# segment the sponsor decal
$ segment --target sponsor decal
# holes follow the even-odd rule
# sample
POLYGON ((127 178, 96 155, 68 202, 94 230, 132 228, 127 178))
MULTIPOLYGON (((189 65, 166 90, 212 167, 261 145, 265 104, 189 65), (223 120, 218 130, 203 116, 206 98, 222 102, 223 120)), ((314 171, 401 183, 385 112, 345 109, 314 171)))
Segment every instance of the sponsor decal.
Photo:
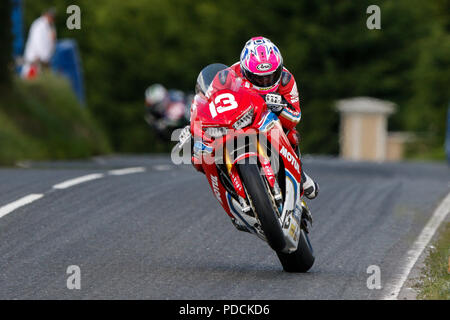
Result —
POLYGON ((296 229, 297 229, 295 225, 293 224, 291 224, 290 227, 289 231, 289 235, 294 239, 295 242, 296 240, 296 229))
POLYGON ((260 63, 262 64, 258 64, 256 68, 260 71, 267 71, 271 69, 272 67, 273 66, 269 63, 260 63))
POLYGON ((290 224, 291 224, 291 220, 292 210, 287 210, 285 216, 284 222, 283 224, 283 228, 285 228, 285 229, 289 228, 290 224))
POLYGON ((213 149, 213 148, 207 145, 201 141, 195 141, 194 146, 194 154, 198 154, 203 153, 209 154, 212 153, 213 149))
POLYGON ((253 40, 254 45, 261 45, 265 43, 264 38, 258 38, 253 40))
POLYGON ((237 177, 235 176, 233 176, 233 184, 235 188, 239 191, 242 191, 242 186, 239 182, 237 177))
POLYGON ((289 234, 294 241, 297 241, 298 239, 300 223, 300 220, 294 211, 290 211, 289 214, 289 219, 287 219, 285 226, 290 228, 288 229, 289 234), (292 220, 291 218, 292 216, 292 220))
POLYGON ((280 152, 287 161, 292 164, 297 171, 299 174, 300 172, 300 167, 298 162, 294 156, 283 146, 280 152))
POLYGON ((294 83, 294 84, 290 93, 291 98, 291 102, 294 103, 298 101, 299 100, 299 96, 297 86, 295 82, 294 83))
POLYGON ((218 201, 223 205, 221 197, 220 192, 218 181, 218 177, 216 176, 211 175, 210 178, 211 178, 211 182, 214 193, 218 201))
POLYGON ((275 176, 268 160, 265 159, 263 163, 262 164, 263 169, 267 179, 271 187, 273 187, 275 183, 275 176))
POLYGON ((294 212, 292 212, 292 216, 295 221, 296 221, 299 226, 301 225, 301 209, 297 206, 296 205, 294 212))

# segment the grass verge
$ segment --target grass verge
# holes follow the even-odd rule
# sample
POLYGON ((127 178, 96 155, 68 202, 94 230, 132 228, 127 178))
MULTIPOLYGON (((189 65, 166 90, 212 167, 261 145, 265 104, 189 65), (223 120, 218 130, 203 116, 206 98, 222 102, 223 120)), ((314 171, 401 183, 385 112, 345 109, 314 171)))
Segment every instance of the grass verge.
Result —
POLYGON ((35 80, 25 81, 16 77, 11 90, 0 93, 0 165, 11 165, 18 161, 23 160, 64 159, 82 158, 99 154, 109 153, 111 149, 108 139, 92 116, 88 108, 80 105, 71 89, 69 82, 63 77, 54 73, 46 72, 41 75, 35 80))
POLYGON ((419 292, 416 299, 439 300, 450 300, 450 222, 446 222, 443 226, 440 232, 437 240, 432 246, 425 261, 425 266, 416 288, 419 292))

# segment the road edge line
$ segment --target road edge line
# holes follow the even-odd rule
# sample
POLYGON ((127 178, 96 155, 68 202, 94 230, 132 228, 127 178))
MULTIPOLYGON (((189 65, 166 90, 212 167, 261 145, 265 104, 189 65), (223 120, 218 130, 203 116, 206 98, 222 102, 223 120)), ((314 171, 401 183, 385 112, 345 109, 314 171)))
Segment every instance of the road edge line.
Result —
POLYGON ((431 240, 442 222, 443 222, 450 211, 450 193, 448 193, 433 213, 431 217, 428 221, 415 241, 408 251, 404 260, 406 261, 401 273, 401 277, 395 280, 395 284, 391 286, 389 291, 383 298, 383 300, 396 300, 410 273, 423 251, 431 240))

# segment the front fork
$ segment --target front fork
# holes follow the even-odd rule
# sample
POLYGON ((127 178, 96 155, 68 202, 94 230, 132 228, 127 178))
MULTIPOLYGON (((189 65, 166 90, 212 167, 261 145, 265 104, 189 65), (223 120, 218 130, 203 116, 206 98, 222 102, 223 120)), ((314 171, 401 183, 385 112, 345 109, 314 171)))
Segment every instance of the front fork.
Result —
POLYGON ((312 225, 313 222, 311 213, 309 209, 309 208, 304 200, 302 200, 301 203, 302 208, 301 217, 301 228, 307 233, 309 233, 308 222, 309 222, 312 227, 312 225))
MULTIPOLYGON (((282 193, 277 180, 274 173, 268 157, 264 149, 261 145, 258 139, 256 137, 257 153, 258 159, 261 165, 275 201, 279 212, 280 217, 282 213, 282 206, 283 198, 282 193)), ((240 204, 244 213, 248 214, 247 213, 251 211, 251 207, 249 202, 241 180, 237 171, 237 168, 233 164, 226 146, 224 146, 224 151, 226 167, 234 187, 238 195, 240 204)))

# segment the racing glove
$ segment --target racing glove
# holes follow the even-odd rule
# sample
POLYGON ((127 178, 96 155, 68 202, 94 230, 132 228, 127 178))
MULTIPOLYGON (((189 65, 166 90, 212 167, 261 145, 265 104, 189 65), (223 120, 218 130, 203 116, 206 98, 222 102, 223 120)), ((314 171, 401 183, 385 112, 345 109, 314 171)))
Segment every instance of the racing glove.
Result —
POLYGON ((270 94, 266 94, 265 99, 267 106, 271 111, 277 115, 278 115, 282 112, 283 108, 287 106, 283 101, 282 97, 280 94, 274 93, 268 93, 270 94))

